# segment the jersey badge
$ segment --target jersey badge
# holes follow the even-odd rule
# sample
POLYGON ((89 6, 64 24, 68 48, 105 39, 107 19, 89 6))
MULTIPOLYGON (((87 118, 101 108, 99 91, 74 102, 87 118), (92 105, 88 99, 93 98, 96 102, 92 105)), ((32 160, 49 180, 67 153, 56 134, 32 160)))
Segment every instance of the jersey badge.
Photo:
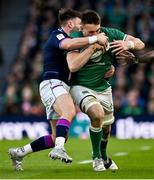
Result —
POLYGON ((57 39, 60 40, 64 38, 65 38, 63 34, 59 34, 55 37, 59 38, 57 39))

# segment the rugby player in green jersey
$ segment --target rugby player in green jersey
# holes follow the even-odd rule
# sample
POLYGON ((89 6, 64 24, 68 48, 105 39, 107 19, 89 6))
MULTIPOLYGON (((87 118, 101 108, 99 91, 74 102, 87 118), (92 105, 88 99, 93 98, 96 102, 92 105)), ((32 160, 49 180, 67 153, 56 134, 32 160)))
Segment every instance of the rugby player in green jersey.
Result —
POLYGON ((114 56, 118 55, 124 51, 132 49, 136 50, 140 50, 144 48, 144 43, 139 39, 132 36, 126 34, 116 29, 101 27, 101 21, 99 16, 96 12, 91 10, 88 10, 83 13, 82 18, 82 31, 72 34, 72 37, 85 37, 90 35, 94 37, 102 31, 108 38, 108 46, 102 46, 98 44, 93 44, 88 46, 84 48, 80 48, 76 50, 72 51, 67 54, 67 60, 69 68, 72 73, 71 79, 71 83, 72 87, 70 92, 76 103, 80 107, 81 111, 85 113, 89 116, 91 121, 90 132, 90 136, 92 145, 93 155, 93 167, 94 171, 103 171, 108 169, 113 170, 117 170, 118 168, 114 161, 109 158, 107 154, 107 147, 108 141, 110 134, 111 129, 111 125, 114 121, 113 108, 112 92, 111 85, 108 79, 102 78, 102 74, 104 74, 108 71, 112 64, 114 60, 114 56))

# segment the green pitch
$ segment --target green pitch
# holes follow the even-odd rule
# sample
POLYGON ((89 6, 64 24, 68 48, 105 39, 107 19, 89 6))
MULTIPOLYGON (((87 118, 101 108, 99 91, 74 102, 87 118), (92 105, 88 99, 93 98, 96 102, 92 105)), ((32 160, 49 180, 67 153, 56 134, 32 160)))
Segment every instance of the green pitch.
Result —
POLYGON ((0 141, 0 179, 62 179, 148 179, 154 179, 154 140, 142 140, 144 139, 136 140, 119 140, 111 137, 109 145, 109 153, 112 158, 116 162, 120 169, 116 172, 107 171, 103 172, 95 172, 93 171, 91 163, 86 163, 86 160, 91 160, 91 145, 89 140, 69 139, 66 148, 68 152, 73 158, 73 164, 67 165, 59 161, 50 160, 47 155, 50 150, 46 150, 41 152, 31 154, 24 159, 24 171, 20 172, 15 172, 12 167, 9 159, 7 153, 7 148, 26 144, 30 141, 27 139, 20 141, 0 141), (78 164, 82 162, 84 164, 78 164))

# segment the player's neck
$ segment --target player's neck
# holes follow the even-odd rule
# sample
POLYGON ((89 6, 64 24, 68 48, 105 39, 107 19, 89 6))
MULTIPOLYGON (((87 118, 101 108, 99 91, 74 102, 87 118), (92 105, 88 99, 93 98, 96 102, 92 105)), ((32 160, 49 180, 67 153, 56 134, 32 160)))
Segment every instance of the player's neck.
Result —
POLYGON ((71 29, 69 27, 65 26, 66 27, 61 27, 66 34, 69 35, 71 34, 71 29))

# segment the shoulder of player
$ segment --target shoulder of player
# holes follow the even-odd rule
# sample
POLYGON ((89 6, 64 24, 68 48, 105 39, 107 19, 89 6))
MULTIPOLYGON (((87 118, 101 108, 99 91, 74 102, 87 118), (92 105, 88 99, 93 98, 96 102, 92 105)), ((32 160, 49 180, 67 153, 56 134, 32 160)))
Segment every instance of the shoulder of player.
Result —
POLYGON ((112 39, 119 39, 119 36, 121 40, 121 36, 125 35, 125 33, 124 33, 120 30, 116 28, 114 28, 102 27, 101 30, 101 32, 103 32, 109 37, 112 39))
POLYGON ((83 33, 81 31, 77 32, 78 31, 71 33, 70 37, 74 38, 77 37, 83 37, 83 33))
POLYGON ((61 40, 68 37, 68 35, 62 31, 56 30, 52 31, 52 32, 50 36, 52 38, 58 38, 56 39, 61 40))
POLYGON ((101 32, 105 32, 103 33, 109 32, 113 32, 119 30, 115 28, 103 27, 101 27, 101 32))

